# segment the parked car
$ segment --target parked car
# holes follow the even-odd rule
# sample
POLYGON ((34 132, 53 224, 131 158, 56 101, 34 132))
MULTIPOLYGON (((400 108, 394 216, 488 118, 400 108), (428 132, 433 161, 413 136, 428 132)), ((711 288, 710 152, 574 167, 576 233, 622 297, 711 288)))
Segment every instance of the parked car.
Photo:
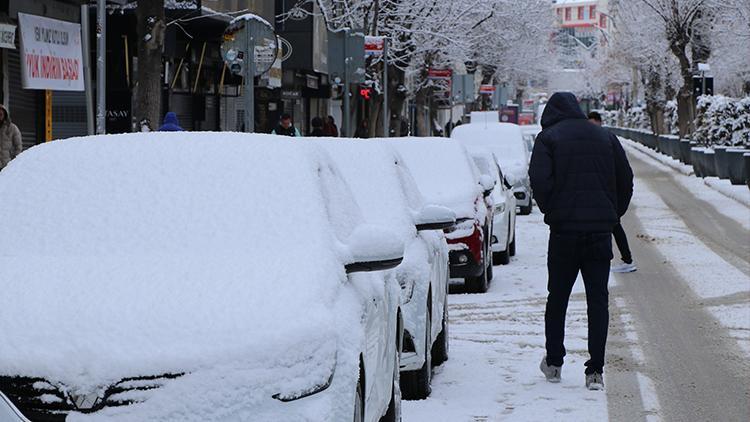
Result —
POLYGON ((443 229, 452 227, 455 223, 455 213, 447 208, 426 203, 403 159, 394 151, 378 141, 364 141, 339 140, 320 142, 336 163, 351 187, 367 221, 390 228, 399 235, 399 240, 405 244, 404 261, 394 270, 401 286, 402 311, 404 324, 404 338, 401 359, 401 390, 404 399, 425 399, 431 391, 432 366, 440 364, 447 360, 448 348, 447 323, 448 268, 448 249, 443 229))
POLYGON ((463 146, 458 143, 442 138, 414 138, 406 140, 391 140, 385 141, 399 153, 414 177, 420 190, 428 203, 441 205, 452 209, 456 213, 457 225, 445 231, 449 246, 450 277, 463 279, 469 292, 486 292, 492 277, 492 257, 490 241, 492 231, 493 207, 488 199, 494 188, 494 182, 489 176, 482 176, 463 146))
POLYGON ((535 140, 536 136, 540 133, 542 129, 540 125, 527 125, 519 127, 522 129, 524 143, 526 147, 529 154, 529 160, 531 154, 533 151, 533 147, 535 140))
POLYGON ((520 215, 527 215, 531 213, 533 206, 532 193, 528 173, 528 166, 530 154, 524 143, 522 131, 518 125, 485 120, 477 123, 472 112, 472 123, 461 125, 453 130, 451 138, 466 144, 488 148, 494 153, 507 179, 512 185, 519 209, 520 215))
POLYGON ((0 392, 31 421, 70 420, 142 421, 157 420, 204 421, 249 420, 280 421, 396 421, 400 419, 399 358, 403 324, 399 307, 400 287, 392 271, 403 259, 404 244, 390 229, 367 223, 339 169, 319 147, 267 135, 195 133, 149 133, 71 139, 40 145, 23 153, 0 173, 0 292, 0 327, 0 392))
POLYGON ((510 257, 515 255, 516 251, 515 225, 516 219, 516 200, 512 191, 512 187, 505 178, 493 153, 485 149, 470 149, 470 153, 481 174, 489 176, 495 181, 495 187, 491 196, 494 207, 493 227, 491 241, 493 257, 493 263, 505 265, 510 263, 510 257))

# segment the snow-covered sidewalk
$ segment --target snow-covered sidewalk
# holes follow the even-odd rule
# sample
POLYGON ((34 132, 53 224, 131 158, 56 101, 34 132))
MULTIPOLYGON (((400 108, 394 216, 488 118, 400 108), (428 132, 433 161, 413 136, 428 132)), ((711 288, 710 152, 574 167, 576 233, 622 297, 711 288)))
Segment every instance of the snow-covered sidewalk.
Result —
POLYGON ((426 400, 403 403, 403 421, 515 421, 548 420, 607 421, 607 401, 605 392, 586 390, 584 386, 584 363, 587 358, 586 333, 586 310, 582 281, 577 281, 569 306, 566 331, 566 347, 568 351, 561 384, 549 384, 537 368, 544 354, 544 311, 547 279, 546 260, 548 229, 537 210, 531 215, 517 219, 518 254, 508 266, 496 266, 494 279, 487 294, 450 294, 450 360, 434 371, 432 396, 426 400))

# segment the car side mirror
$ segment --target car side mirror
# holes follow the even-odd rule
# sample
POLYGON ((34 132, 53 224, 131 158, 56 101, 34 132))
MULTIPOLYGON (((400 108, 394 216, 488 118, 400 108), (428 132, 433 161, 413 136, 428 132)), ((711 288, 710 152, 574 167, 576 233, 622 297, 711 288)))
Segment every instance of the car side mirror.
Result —
POLYGON ((358 226, 349 238, 347 244, 350 256, 345 266, 346 273, 382 271, 394 268, 402 262, 404 253, 404 245, 397 234, 384 227, 373 225, 366 224, 358 226))
POLYGON ((418 231, 429 230, 441 230, 449 228, 455 225, 456 221, 456 216, 454 211, 446 207, 435 205, 427 205, 415 216, 415 226, 418 231))
POLYGON ((483 194, 486 198, 487 197, 491 194, 495 186, 495 182, 493 178, 490 176, 485 174, 485 175, 480 176, 480 184, 483 190, 483 194))
POLYGON ((506 173, 505 176, 505 181, 508 188, 510 188, 514 186, 518 183, 518 179, 514 174, 510 173, 506 173))

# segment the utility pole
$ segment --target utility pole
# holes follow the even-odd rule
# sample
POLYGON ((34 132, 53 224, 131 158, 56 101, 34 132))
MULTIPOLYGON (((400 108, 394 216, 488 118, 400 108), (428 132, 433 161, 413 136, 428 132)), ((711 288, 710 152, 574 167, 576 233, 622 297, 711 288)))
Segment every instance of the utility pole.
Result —
POLYGON ((387 61, 388 55, 388 38, 384 36, 383 41, 383 85, 384 89, 383 106, 383 137, 389 137, 389 126, 390 120, 388 90, 389 90, 388 69, 388 65, 387 61))
POLYGON ((104 134, 106 131, 106 39, 106 15, 105 0, 97 0, 97 103, 96 134, 104 134))
POLYGON ((85 3, 81 8, 82 45, 83 55, 83 64, 86 110, 87 134, 92 136, 95 132, 94 114, 93 103, 93 90, 91 84, 90 44, 90 34, 89 11, 89 6, 85 3))
POLYGON ((245 119, 245 132, 254 133, 254 77, 256 72, 255 67, 255 54, 254 39, 251 33, 251 26, 247 20, 245 23, 245 73, 244 101, 245 111, 244 115, 245 119))
POLYGON ((343 137, 349 137, 350 104, 349 91, 349 67, 350 63, 349 52, 349 43, 350 29, 345 27, 344 32, 344 73, 343 102, 342 125, 342 131, 343 137))

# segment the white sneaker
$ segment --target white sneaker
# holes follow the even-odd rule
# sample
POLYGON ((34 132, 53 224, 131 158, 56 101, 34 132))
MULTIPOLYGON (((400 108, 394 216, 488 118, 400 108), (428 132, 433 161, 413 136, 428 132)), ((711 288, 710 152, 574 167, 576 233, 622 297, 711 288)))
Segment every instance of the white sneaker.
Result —
POLYGON ((540 364, 540 369, 543 373, 548 381, 552 383, 559 383, 561 380, 561 366, 554 366, 548 365, 546 360, 546 356, 544 356, 540 364))
POLYGON ((599 373, 586 374, 586 387, 590 390, 594 391, 599 390, 603 390, 604 386, 603 375, 599 373))
POLYGON ((611 272, 616 273, 627 273, 634 272, 637 270, 637 266, 633 263, 621 263, 623 264, 616 265, 611 267, 611 272))

